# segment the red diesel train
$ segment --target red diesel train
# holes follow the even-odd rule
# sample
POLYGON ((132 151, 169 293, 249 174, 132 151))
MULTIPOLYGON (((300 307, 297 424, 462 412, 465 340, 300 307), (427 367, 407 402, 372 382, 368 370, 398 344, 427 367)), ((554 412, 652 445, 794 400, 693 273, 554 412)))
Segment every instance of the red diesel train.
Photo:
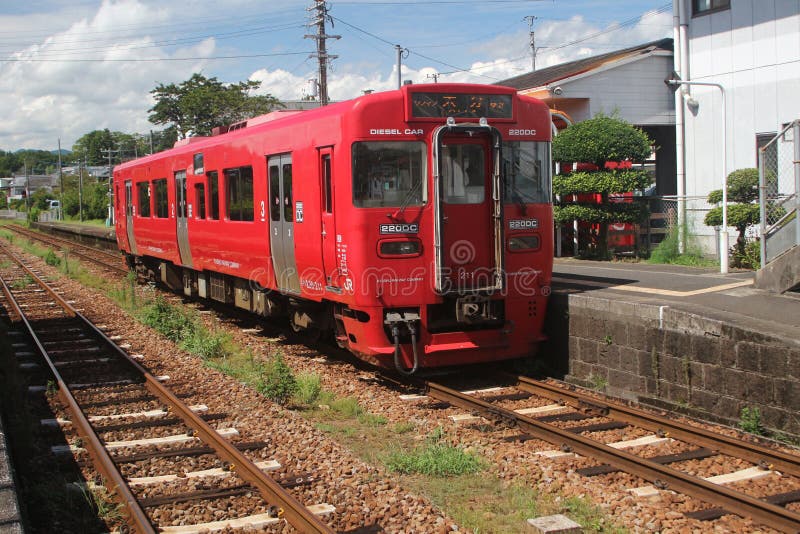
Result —
POLYGON ((551 193, 551 117, 545 104, 505 87, 461 84, 409 85, 308 111, 279 111, 225 128, 210 137, 195 137, 180 141, 172 149, 119 165, 114 171, 117 242, 132 267, 186 294, 227 303, 266 317, 285 316, 296 331, 333 334, 338 343, 364 360, 409 373, 422 368, 532 356, 540 342, 552 268, 553 244, 551 193))

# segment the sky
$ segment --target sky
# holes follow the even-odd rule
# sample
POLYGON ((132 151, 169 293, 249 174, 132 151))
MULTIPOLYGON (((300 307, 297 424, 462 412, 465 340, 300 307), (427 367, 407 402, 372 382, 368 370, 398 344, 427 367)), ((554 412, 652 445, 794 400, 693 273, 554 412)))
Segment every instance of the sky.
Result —
MULTIPOLYGON (((258 94, 270 94, 282 100, 296 100, 313 93, 318 68, 314 40, 303 37, 317 32, 311 25, 313 0, 250 1, 238 0, 1 0, 0 13, 0 150, 55 149, 60 138, 61 146, 68 149, 84 134, 99 128, 138 134, 163 128, 147 122, 148 110, 155 104, 149 92, 159 84, 180 83, 198 72, 226 83, 250 79, 262 82, 258 94)), ((493 83, 531 71, 530 22, 534 33, 537 69, 671 36, 672 10, 669 0, 329 0, 326 34, 342 36, 327 41, 328 53, 336 56, 328 69, 328 90, 331 101, 355 98, 366 90, 383 91, 397 87, 396 46, 403 47, 401 78, 415 83, 450 82, 493 83)))

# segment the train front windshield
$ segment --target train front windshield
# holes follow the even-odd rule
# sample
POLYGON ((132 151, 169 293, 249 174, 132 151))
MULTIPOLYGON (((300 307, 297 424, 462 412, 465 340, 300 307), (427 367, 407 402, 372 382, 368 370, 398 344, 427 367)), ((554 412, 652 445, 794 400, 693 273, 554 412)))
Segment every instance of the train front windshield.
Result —
POLYGON ((352 148, 353 166, 353 202, 356 207, 395 207, 424 205, 427 201, 426 167, 427 157, 425 143, 419 142, 391 141, 354 143, 352 148))
POLYGON ((517 141, 503 143, 503 174, 505 181, 504 199, 506 203, 551 203, 551 177, 550 146, 549 142, 517 141))

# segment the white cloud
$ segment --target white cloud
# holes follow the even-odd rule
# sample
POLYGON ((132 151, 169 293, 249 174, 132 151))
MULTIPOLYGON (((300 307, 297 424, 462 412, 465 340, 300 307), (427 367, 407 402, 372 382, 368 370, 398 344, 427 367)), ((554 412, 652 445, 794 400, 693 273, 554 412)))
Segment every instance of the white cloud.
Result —
MULTIPOLYGON (((596 26, 578 15, 564 21, 546 21, 536 29, 537 42, 543 44, 536 57, 538 69, 582 58, 605 53, 659 39, 670 35, 671 13, 648 12, 636 23, 621 29, 615 24, 605 27, 596 26), (561 46, 596 34, 595 38, 570 46, 561 46)), ((410 79, 416 84, 433 82, 428 74, 438 74, 438 83, 468 83, 487 84, 523 74, 531 70, 531 62, 527 31, 500 35, 488 42, 477 44, 472 48, 473 53, 495 57, 490 61, 476 61, 468 66, 469 70, 455 72, 449 67, 440 68, 428 66, 415 70, 403 65, 402 80, 410 79)), ((332 100, 343 100, 357 97, 365 90, 382 91, 394 89, 397 85, 397 66, 392 64, 391 71, 381 70, 379 66, 361 70, 343 69, 329 74, 329 95, 332 100)), ((308 77, 295 75, 282 70, 269 71, 261 68, 250 77, 262 81, 261 93, 269 93, 281 99, 294 100, 308 94, 308 77)), ((317 77, 314 72, 309 77, 317 77)))
POLYGON ((153 104, 148 92, 159 83, 185 79, 205 65, 203 61, 174 61, 128 62, 119 60, 142 57, 164 60, 179 57, 207 57, 216 50, 214 39, 207 39, 193 46, 168 52, 147 35, 127 38, 115 34, 121 20, 130 27, 152 25, 170 19, 167 10, 148 6, 136 0, 122 0, 116 3, 105 0, 95 14, 72 22, 67 29, 11 54, 16 60, 0 65, 0 116, 4 117, 3 129, 0 133, 0 147, 5 149, 54 147, 61 136, 62 147, 70 147, 78 137, 92 130, 105 128, 129 132, 144 132, 151 128, 146 111, 153 104), (51 60, 89 58, 94 61, 53 61, 51 60), (106 41, 110 36, 113 42, 106 41))
MULTIPOLYGON (((166 41, 180 36, 215 33, 206 23, 183 27, 179 23, 188 11, 199 20, 211 21, 215 15, 237 22, 231 13, 242 13, 253 5, 245 0, 217 0, 214 4, 194 0, 188 9, 176 0, 150 4, 149 0, 104 0, 99 8, 67 7, 42 15, 0 16, 0 28, 14 28, 16 34, 27 36, 15 50, 0 45, 0 56, 17 59, 0 63, 0 149, 53 148, 60 136, 63 147, 70 147, 78 137, 92 130, 106 128, 128 132, 145 132, 154 127, 147 120, 147 110, 153 105, 149 92, 159 83, 181 82, 197 72, 231 82, 247 77, 262 82, 261 93, 269 93, 283 100, 299 99, 311 93, 309 79, 317 76, 313 59, 300 70, 279 63, 269 68, 248 67, 248 61, 236 65, 239 78, 227 79, 223 73, 232 64, 205 60, 171 61, 178 58, 208 58, 212 56, 256 53, 260 51, 237 49, 229 40, 208 38, 179 47, 166 41), (91 62, 41 61, 76 57, 97 59, 91 62), (161 61, 118 61, 144 57, 161 61), (40 29, 50 27, 50 36, 40 29)), ((536 61, 540 68, 669 36, 671 13, 645 15, 640 22, 617 31, 593 24, 580 15, 563 21, 542 21, 536 28, 536 42, 542 47, 536 61), (562 49, 557 46, 599 33, 595 38, 562 49)), ((465 51, 469 59, 453 59, 423 50, 424 54, 470 68, 470 72, 454 72, 453 68, 413 55, 403 63, 402 80, 411 79, 416 84, 433 82, 429 75, 438 74, 438 82, 490 83, 530 71, 528 32, 522 30, 476 43, 465 51)), ((365 90, 382 91, 396 88, 397 80, 393 54, 373 54, 368 50, 349 50, 339 41, 332 52, 340 55, 328 75, 330 99, 343 100, 359 96, 365 90)), ((301 50, 310 45, 309 40, 294 46, 281 35, 264 46, 269 52, 301 50)), ((292 6, 268 7, 291 18, 297 10, 303 18, 305 1, 294 0, 292 6)))

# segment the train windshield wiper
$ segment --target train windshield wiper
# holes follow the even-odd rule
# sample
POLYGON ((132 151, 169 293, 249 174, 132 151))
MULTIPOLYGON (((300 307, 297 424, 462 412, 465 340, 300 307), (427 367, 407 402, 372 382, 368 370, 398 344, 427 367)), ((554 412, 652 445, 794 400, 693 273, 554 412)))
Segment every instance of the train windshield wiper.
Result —
POLYGON ((395 219, 399 216, 402 215, 416 193, 419 190, 422 183, 422 178, 416 182, 410 190, 409 190, 401 203, 400 207, 396 211, 389 215, 390 218, 395 219))
POLYGON ((512 194, 511 196, 514 201, 519 207, 522 213, 522 215, 527 216, 527 205, 525 201, 527 196, 530 201, 535 200, 529 195, 528 195, 521 190, 519 188, 515 183, 511 183, 511 190, 512 194))

